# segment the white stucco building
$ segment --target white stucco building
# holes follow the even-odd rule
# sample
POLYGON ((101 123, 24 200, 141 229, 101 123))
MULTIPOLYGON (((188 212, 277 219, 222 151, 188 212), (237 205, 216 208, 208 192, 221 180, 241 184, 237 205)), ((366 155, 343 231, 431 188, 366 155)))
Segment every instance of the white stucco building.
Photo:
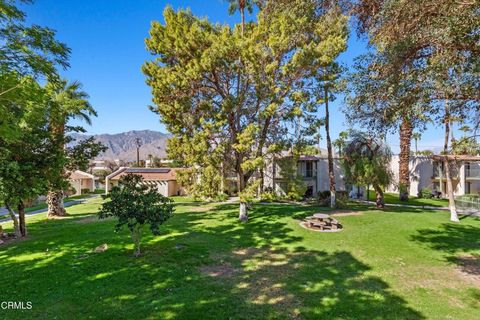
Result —
MULTIPOLYGON (((306 196, 314 196, 319 192, 329 190, 328 161, 326 157, 322 156, 312 156, 306 155, 304 156, 300 156, 297 163, 296 173, 299 178, 300 176, 307 187, 306 196)), ((277 162, 275 162, 267 167, 267 172, 265 176, 264 186, 271 189, 280 194, 285 194, 286 182, 282 176, 281 167, 277 162)), ((334 158, 334 168, 336 188, 338 190, 346 190, 344 180, 343 171, 341 168, 339 158, 334 158)))
MULTIPOLYGON (((417 196, 419 192, 422 188, 428 188, 434 191, 440 191, 444 197, 447 189, 444 164, 445 156, 437 155, 431 156, 412 156, 410 162, 410 196, 417 196)), ((480 193, 480 156, 456 155, 449 155, 450 169, 455 197, 467 194, 476 194, 480 193)), ((389 192, 398 192, 399 156, 394 156, 391 163, 391 167, 394 174, 396 183, 389 186, 386 191, 389 192)))
MULTIPOLYGON (((446 180, 443 162, 444 156, 436 155, 431 156, 412 156, 410 162, 410 196, 417 196, 422 188, 428 188, 433 191, 437 191, 441 192, 442 196, 446 197, 446 180)), ((480 156, 463 156, 447 156, 451 166, 451 170, 455 197, 467 194, 480 194, 480 156)), ((297 162, 296 174, 302 178, 307 187, 306 196, 315 196, 318 192, 329 190, 328 162, 327 156, 300 156, 297 162)), ((265 187, 271 188, 280 194, 285 194, 286 184, 282 176, 280 165, 274 161, 274 165, 270 164, 265 175, 265 187)), ((350 191, 351 186, 346 186, 342 167, 341 167, 339 158, 334 158, 334 170, 336 189, 350 191)), ((394 176, 394 182, 384 191, 394 193, 398 193, 399 161, 399 156, 397 155, 392 158, 390 165, 394 176)))

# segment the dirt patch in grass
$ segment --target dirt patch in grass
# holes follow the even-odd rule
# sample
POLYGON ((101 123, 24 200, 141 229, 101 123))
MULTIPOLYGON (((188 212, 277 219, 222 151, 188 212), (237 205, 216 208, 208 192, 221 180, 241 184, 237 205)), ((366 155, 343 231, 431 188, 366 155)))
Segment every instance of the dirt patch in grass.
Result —
POLYGON ((359 211, 340 210, 339 210, 334 210, 330 215, 335 217, 346 216, 358 216, 363 215, 363 213, 359 211))
POLYGON ((196 207, 191 207, 185 210, 187 212, 191 212, 200 213, 209 211, 209 210, 213 208, 210 206, 194 206, 196 207))
POLYGON ((301 319, 300 309, 301 305, 300 301, 285 288, 286 279, 295 275, 296 269, 296 261, 301 258, 302 253, 294 253, 274 249, 269 247, 259 248, 237 248, 231 252, 227 252, 210 254, 210 258, 215 261, 221 263, 212 265, 204 266, 199 269, 201 273, 206 274, 213 277, 217 277, 235 287, 234 291, 241 291, 242 296, 245 296, 247 301, 260 306, 265 305, 269 305, 275 309, 278 314, 285 315, 288 309, 288 318, 295 319, 301 319))
POLYGON ((23 237, 17 237, 13 236, 3 237, 0 238, 1 242, 0 241, 0 246, 5 246, 11 244, 9 243, 21 242, 30 239, 29 235, 27 233, 27 236, 23 237))
POLYGON ((204 266, 200 268, 200 272, 209 276, 214 277, 229 277, 233 276, 236 272, 237 271, 231 264, 227 262, 228 263, 223 263, 221 264, 204 266))
POLYGON ((75 220, 75 223, 82 224, 97 222, 99 221, 99 220, 98 216, 92 216, 84 218, 77 220, 75 220))
POLYGON ((62 220, 71 218, 71 214, 70 216, 68 213, 62 216, 52 216, 48 217, 48 220, 62 220))
POLYGON ((268 304, 275 308, 279 314, 283 314, 289 309, 288 318, 297 319, 301 318, 300 309, 301 303, 293 294, 289 293, 285 287, 285 279, 294 276, 295 271, 295 264, 289 264, 300 257, 301 253, 293 253, 276 250, 272 248, 265 247, 260 249, 256 248, 241 248, 237 249, 232 252, 237 260, 241 263, 243 273, 248 275, 236 287, 246 289, 247 295, 247 299, 253 304, 263 305, 268 304))
POLYGON ((233 254, 237 256, 244 257, 251 257, 255 254, 260 252, 260 250, 256 248, 238 248, 233 251, 233 254))
POLYGON ((456 269, 457 273, 463 278, 469 282, 473 283, 475 286, 480 287, 480 257, 468 255, 460 256, 456 258, 458 265, 456 269))

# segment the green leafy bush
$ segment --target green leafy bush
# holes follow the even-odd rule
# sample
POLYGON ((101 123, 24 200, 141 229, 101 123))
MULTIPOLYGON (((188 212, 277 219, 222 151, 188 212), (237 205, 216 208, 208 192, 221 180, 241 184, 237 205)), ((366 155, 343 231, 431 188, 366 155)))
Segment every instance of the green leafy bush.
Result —
POLYGON ((260 195, 260 201, 263 202, 275 202, 279 200, 279 198, 276 193, 272 190, 268 190, 264 192, 260 195))
POLYGON ((225 193, 222 192, 222 193, 217 194, 214 198, 214 200, 218 202, 222 202, 227 200, 229 199, 229 195, 225 193))
POLYGON ((427 199, 432 198, 433 194, 431 189, 429 188, 422 188, 419 193, 418 196, 420 198, 425 198, 427 199))
POLYGON ((348 206, 349 199, 349 195, 347 191, 342 190, 336 192, 336 207, 339 208, 347 208, 348 206))
MULTIPOLYGON (((336 208, 344 208, 348 206, 349 197, 347 191, 339 190, 341 191, 336 191, 335 196, 336 194, 336 208)), ((331 199, 330 192, 331 191, 327 190, 325 191, 321 191, 317 193, 317 202, 319 206, 325 207, 329 207, 330 205, 331 199)))
POLYGON ((321 191, 317 192, 317 202, 319 206, 329 206, 330 204, 330 191, 326 190, 328 191, 321 191))

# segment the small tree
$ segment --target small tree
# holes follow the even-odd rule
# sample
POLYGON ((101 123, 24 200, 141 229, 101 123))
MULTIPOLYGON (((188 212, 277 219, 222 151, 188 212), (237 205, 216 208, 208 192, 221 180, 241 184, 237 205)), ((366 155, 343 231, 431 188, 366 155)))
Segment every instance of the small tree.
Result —
POLYGON ((383 189, 391 183, 393 175, 389 167, 391 161, 392 153, 388 146, 381 141, 361 132, 353 131, 350 135, 349 141, 345 145, 343 151, 344 157, 342 161, 347 182, 359 185, 372 185, 376 193, 376 204, 378 209, 383 209, 385 205, 384 200, 383 189))
POLYGON ((297 168, 297 164, 300 155, 296 154, 289 157, 285 157, 281 159, 277 162, 280 169, 282 179, 285 185, 285 196, 290 200, 300 201, 305 195, 307 188, 305 183, 302 178, 298 175, 297 168))
POLYGON ((144 226, 148 224, 152 233, 157 236, 160 232, 158 227, 172 216, 174 210, 172 200, 160 194, 155 188, 142 184, 143 179, 140 175, 129 174, 120 179, 120 185, 113 188, 110 194, 103 197, 111 199, 111 201, 105 202, 102 206, 99 212, 99 218, 102 219, 115 216, 118 220, 115 226, 115 231, 120 230, 123 225, 127 225, 131 233, 132 239, 134 243, 134 256, 140 256, 140 245, 142 233, 144 226))

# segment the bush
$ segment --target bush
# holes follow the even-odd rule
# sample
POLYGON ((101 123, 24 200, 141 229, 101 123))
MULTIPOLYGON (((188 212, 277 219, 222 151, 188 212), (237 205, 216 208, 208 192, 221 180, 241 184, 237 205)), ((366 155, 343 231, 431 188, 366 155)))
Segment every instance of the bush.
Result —
POLYGON ((260 201, 263 202, 275 202, 279 200, 279 198, 277 195, 274 191, 264 191, 260 196, 260 201))
POLYGON ((346 191, 342 190, 336 192, 336 207, 339 208, 344 208, 348 207, 349 197, 349 193, 346 191))
MULTIPOLYGON (((341 190, 340 191, 336 191, 336 208, 343 208, 347 207, 349 199, 349 196, 347 191, 341 190)), ((325 207, 329 207, 330 205, 331 200, 330 191, 328 190, 326 191, 321 191, 317 193, 317 202, 319 206, 325 207)))
POLYGON ((214 197, 214 200, 218 202, 222 202, 228 200, 230 196, 225 193, 220 193, 218 194, 214 197))
POLYGON ((86 188, 82 188, 84 189, 81 189, 81 194, 87 194, 91 193, 90 189, 86 188))
POLYGON ((330 191, 320 191, 318 192, 317 193, 317 201, 318 205, 323 206, 330 206, 330 191))
POLYGON ((70 186, 65 192, 65 196, 69 196, 74 195, 78 192, 77 191, 74 187, 70 186))
POLYGON ((424 198, 428 199, 433 197, 433 194, 431 189, 429 188, 422 188, 418 194, 419 199, 420 198, 424 198))

